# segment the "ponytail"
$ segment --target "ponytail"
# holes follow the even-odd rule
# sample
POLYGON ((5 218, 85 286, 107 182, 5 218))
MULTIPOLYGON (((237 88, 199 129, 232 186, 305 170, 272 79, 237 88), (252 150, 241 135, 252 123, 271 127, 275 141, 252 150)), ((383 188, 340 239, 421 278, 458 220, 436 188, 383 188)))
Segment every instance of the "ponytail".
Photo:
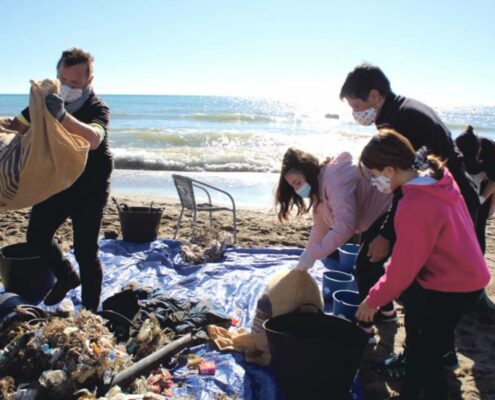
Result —
POLYGON ((374 136, 361 152, 360 163, 369 169, 376 169, 381 171, 388 166, 405 170, 412 168, 419 171, 427 170, 428 168, 432 170, 432 177, 437 180, 442 178, 444 174, 444 162, 437 157, 428 154, 428 149, 424 146, 416 151, 408 139, 394 130, 389 128, 380 128, 377 135, 374 136))

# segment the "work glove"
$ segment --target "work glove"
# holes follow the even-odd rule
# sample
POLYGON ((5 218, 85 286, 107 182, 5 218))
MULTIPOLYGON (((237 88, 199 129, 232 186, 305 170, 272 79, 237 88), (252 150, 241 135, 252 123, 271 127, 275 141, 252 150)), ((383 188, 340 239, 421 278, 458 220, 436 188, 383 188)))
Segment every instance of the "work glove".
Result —
POLYGON ((55 94, 51 93, 53 94, 50 94, 46 97, 45 101, 47 108, 52 115, 60 122, 64 119, 66 113, 63 100, 59 95, 55 94))
POLYGON ((301 255, 296 266, 295 265, 295 269, 302 271, 306 271, 313 267, 316 260, 309 256, 307 252, 305 250, 301 255))

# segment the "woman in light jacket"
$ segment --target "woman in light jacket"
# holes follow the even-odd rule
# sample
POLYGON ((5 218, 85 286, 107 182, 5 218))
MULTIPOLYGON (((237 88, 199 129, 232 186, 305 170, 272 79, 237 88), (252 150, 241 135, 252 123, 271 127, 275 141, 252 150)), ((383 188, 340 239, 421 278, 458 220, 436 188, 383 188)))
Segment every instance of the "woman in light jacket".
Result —
POLYGON ((301 150, 289 148, 284 156, 275 200, 279 221, 288 220, 291 210, 295 207, 299 216, 313 210, 313 223, 309 240, 297 264, 297 269, 306 270, 311 268, 316 260, 325 258, 349 240, 353 234, 362 232, 368 229, 373 222, 387 211, 391 201, 391 195, 381 193, 373 187, 353 162, 350 154, 346 152, 340 154, 333 158, 328 158, 322 163, 314 156, 301 150), (310 203, 305 204, 304 198, 308 199, 310 203))

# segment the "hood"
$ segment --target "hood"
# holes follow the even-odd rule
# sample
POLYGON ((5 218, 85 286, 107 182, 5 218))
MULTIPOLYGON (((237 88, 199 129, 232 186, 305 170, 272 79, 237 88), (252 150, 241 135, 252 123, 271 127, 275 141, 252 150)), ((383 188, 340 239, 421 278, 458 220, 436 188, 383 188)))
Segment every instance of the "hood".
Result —
POLYGON ((323 190, 323 182, 324 182, 330 179, 335 179, 335 174, 343 178, 343 175, 351 173, 355 175, 357 167, 353 163, 353 159, 351 154, 347 152, 343 152, 333 157, 329 157, 326 162, 325 166, 323 168, 322 173, 319 174, 320 190, 323 190))
POLYGON ((423 191, 429 193, 429 194, 449 203, 455 205, 458 201, 461 196, 459 189, 456 183, 447 168, 445 168, 445 172, 443 177, 439 180, 434 183, 422 185, 423 184, 414 184, 414 183, 403 185, 402 188, 405 196, 409 191, 423 191))
POLYGON ((325 162, 325 167, 323 167, 327 170, 339 166, 343 165, 348 166, 353 164, 353 160, 352 155, 348 152, 342 152, 332 157, 328 157, 326 161, 325 162))

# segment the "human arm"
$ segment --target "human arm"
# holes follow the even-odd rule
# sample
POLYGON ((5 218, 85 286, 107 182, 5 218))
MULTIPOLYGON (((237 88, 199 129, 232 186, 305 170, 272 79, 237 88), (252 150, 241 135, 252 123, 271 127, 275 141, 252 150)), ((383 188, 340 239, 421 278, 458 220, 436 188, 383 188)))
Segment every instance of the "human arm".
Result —
POLYGON ((489 180, 482 193, 480 196, 480 201, 482 205, 485 201, 490 201, 490 209, 487 217, 491 217, 494 213, 495 207, 495 182, 490 180, 489 180))
POLYGON ((26 133, 29 128, 29 123, 27 126, 26 124, 21 122, 18 115, 18 117, 0 117, 0 127, 1 127, 8 130, 17 132, 21 134, 22 134, 26 133))
POLYGON ((495 182, 489 180, 483 191, 481 195, 482 197, 481 202, 484 203, 488 198, 494 194, 495 194, 495 182))
POLYGON ((381 261, 385 259, 389 253, 390 249, 390 240, 387 239, 380 234, 379 234, 369 243, 367 255, 371 262, 377 262, 381 261))
POLYGON ((0 127, 6 129, 11 130, 10 126, 11 126, 12 123, 14 118, 10 117, 0 117, 0 127))
POLYGON ((358 178, 356 166, 352 165, 352 158, 348 153, 344 153, 334 161, 336 163, 327 167, 324 171, 323 179, 321 179, 322 191, 322 199, 313 212, 313 224, 310 237, 305 251, 314 259, 322 259, 335 251, 338 247, 346 242, 354 233, 357 219, 356 188, 358 178))
POLYGON ((439 208, 429 204, 422 200, 420 196, 412 196, 408 199, 403 199, 397 210, 394 224, 397 238, 393 248, 391 257, 384 274, 380 279, 370 290, 365 302, 370 308, 378 308, 397 298, 414 280, 425 264, 431 253, 443 226, 443 221, 438 212, 439 208))
POLYGON ((82 122, 67 112, 66 113, 64 102, 61 97, 55 94, 51 94, 46 97, 46 105, 51 114, 62 124, 67 131, 82 137, 87 140, 90 145, 90 149, 93 150, 99 146, 104 137, 105 131, 99 124, 89 124, 82 122))
POLYGON ((370 307, 366 302, 367 301, 363 301, 360 305, 356 313, 356 319, 363 322, 373 322, 374 317, 377 311, 377 308, 370 307))
POLYGON ((295 267, 295 268, 299 270, 306 271, 314 266, 314 264, 316 260, 305 250, 301 255, 295 267))

